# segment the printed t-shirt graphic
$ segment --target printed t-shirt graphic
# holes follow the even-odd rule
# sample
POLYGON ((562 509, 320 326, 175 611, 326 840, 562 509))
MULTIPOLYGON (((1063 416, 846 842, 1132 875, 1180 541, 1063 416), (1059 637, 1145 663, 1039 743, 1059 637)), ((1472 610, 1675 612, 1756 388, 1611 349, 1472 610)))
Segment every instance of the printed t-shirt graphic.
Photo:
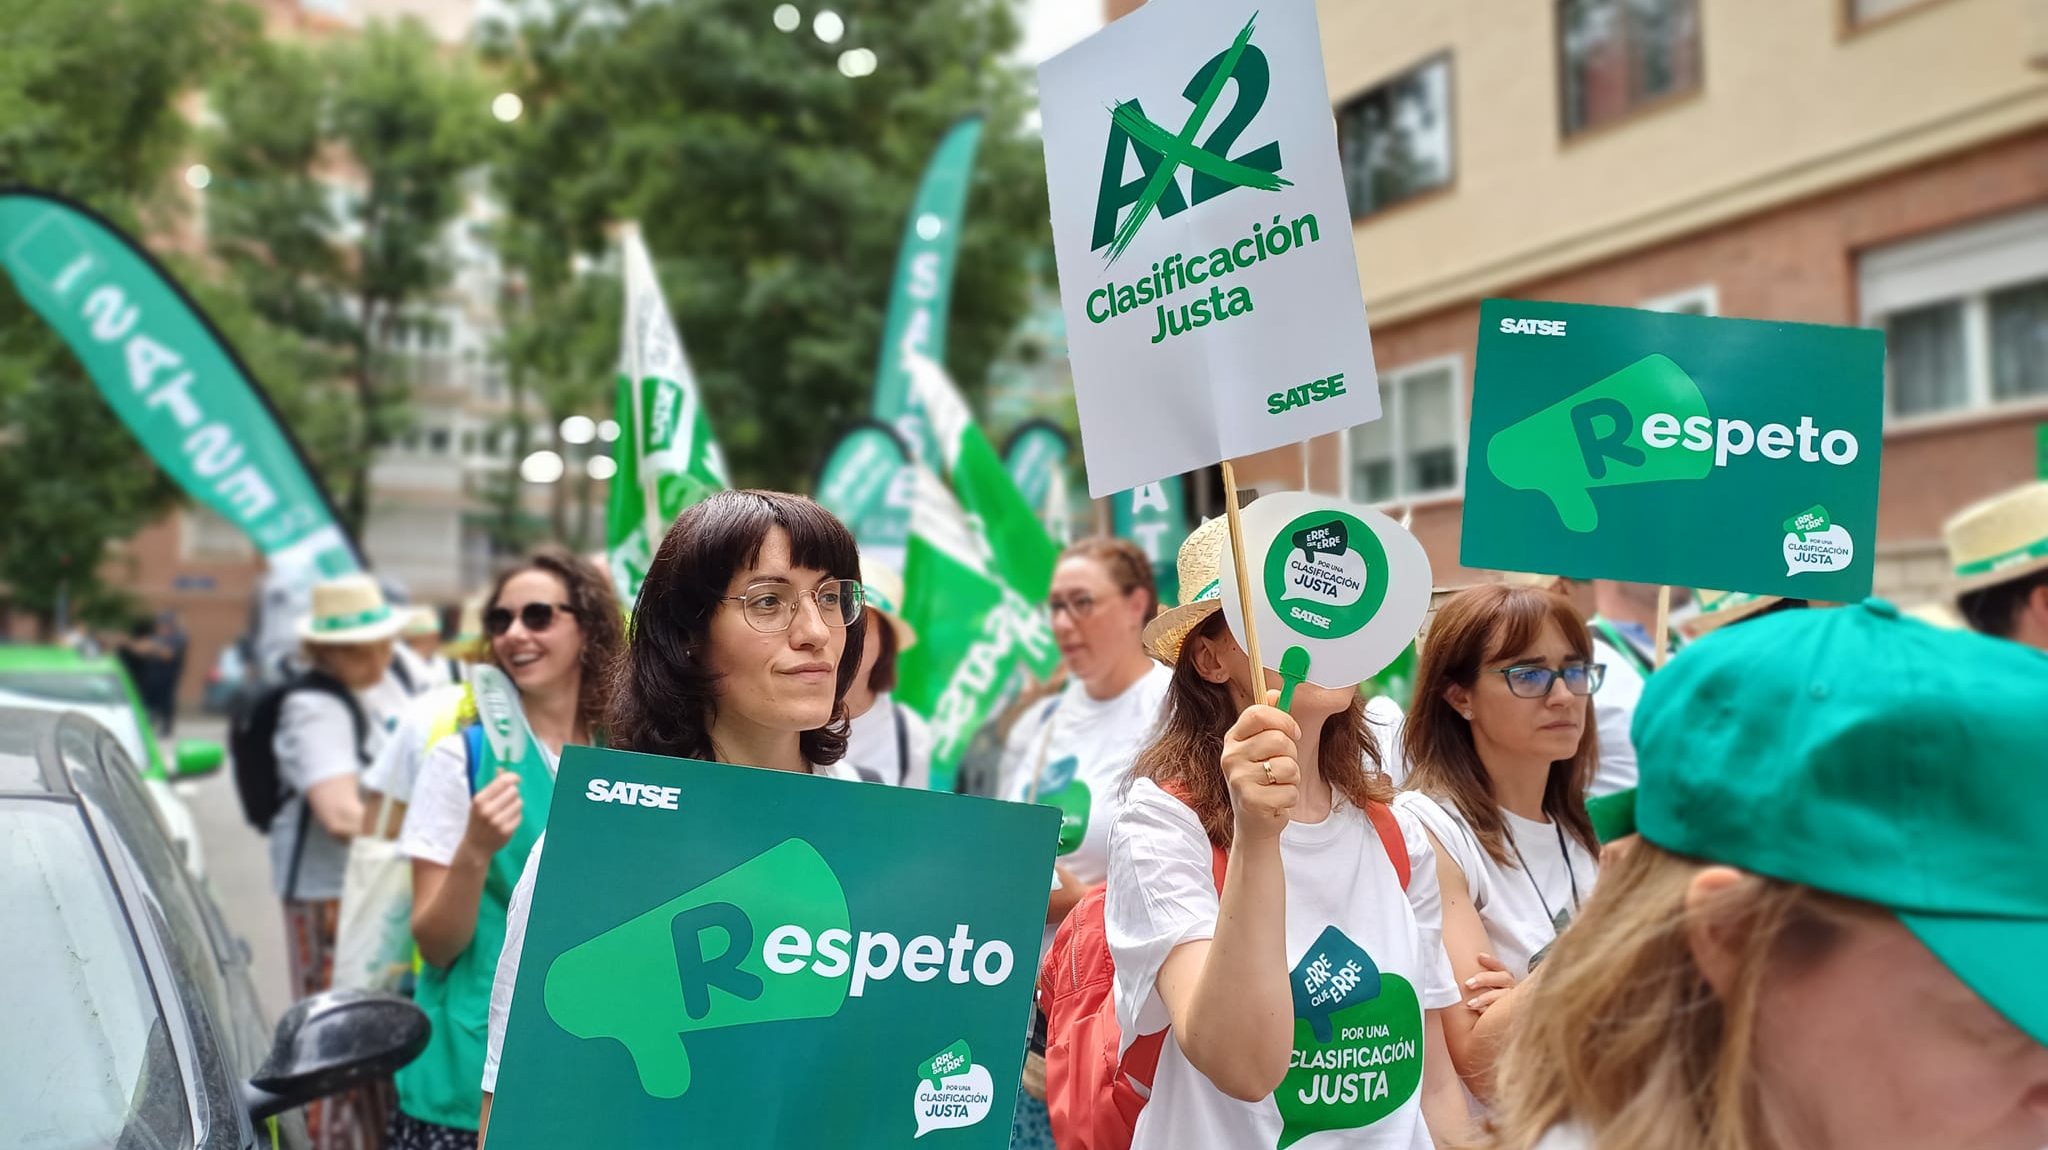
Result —
MULTIPOLYGON (((1034 774, 1038 774, 1036 801, 1058 807, 1063 814, 1058 862, 1084 884, 1102 883, 1108 876, 1110 830, 1126 776, 1159 719, 1172 672, 1155 663, 1137 682, 1110 700, 1093 700, 1079 681, 1071 681, 1054 701, 1040 703, 1011 730, 1004 757, 1005 797, 1021 802, 1030 794, 1034 774), (1037 770, 1041 744, 1046 765, 1041 775, 1037 770)), ((1041 953, 1048 948, 1058 924, 1048 924, 1041 953)))
MULTIPOLYGON (((1296 1001, 1295 1046, 1287 1078, 1275 1096, 1252 1104, 1230 1099, 1190 1064, 1169 1034, 1149 1102, 1138 1123, 1133 1150, 1236 1150, 1245 1146, 1316 1150, 1426 1150, 1431 1144, 1419 1107, 1423 1011, 1450 1006, 1460 998, 1441 943, 1441 902, 1433 853, 1419 821, 1396 809, 1412 871, 1406 897, 1378 834, 1362 811, 1342 803, 1319 824, 1290 823, 1280 838, 1287 879, 1286 949, 1296 1001)), ((1154 987, 1160 967, 1176 946, 1213 937, 1218 908, 1210 844, 1193 811, 1148 780, 1136 781, 1113 832, 1106 926, 1115 963, 1118 1022, 1125 1036, 1156 1032, 1171 1022, 1154 987)))

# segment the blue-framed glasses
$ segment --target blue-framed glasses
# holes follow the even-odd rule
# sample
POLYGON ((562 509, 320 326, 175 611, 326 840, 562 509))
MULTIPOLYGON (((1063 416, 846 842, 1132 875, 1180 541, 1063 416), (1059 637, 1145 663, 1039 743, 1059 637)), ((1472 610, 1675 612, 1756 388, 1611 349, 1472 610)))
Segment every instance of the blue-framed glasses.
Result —
POLYGON ((1589 696, 1598 691, 1604 679, 1605 665, 1585 662, 1567 664, 1559 668, 1536 665, 1514 666, 1490 672, 1503 675, 1511 693, 1521 698, 1540 698, 1549 694, 1555 682, 1562 678, 1569 693, 1579 696, 1589 696))

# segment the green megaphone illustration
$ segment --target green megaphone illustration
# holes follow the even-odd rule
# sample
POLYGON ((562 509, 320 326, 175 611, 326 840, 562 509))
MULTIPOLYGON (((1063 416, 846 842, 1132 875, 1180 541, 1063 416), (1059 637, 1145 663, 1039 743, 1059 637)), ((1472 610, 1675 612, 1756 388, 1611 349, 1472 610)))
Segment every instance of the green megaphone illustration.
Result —
POLYGON ((1713 452, 1687 444, 1686 420, 1708 418, 1707 404, 1697 384, 1674 362, 1663 354, 1652 354, 1499 431, 1485 445, 1485 463, 1492 476, 1511 489, 1542 493, 1550 500, 1566 530, 1589 534, 1598 527, 1599 515, 1589 491, 1593 488, 1706 478, 1714 465, 1713 452), (1660 416, 1656 430, 1662 447, 1645 443, 1644 424, 1660 416))
POLYGON ((850 976, 843 966, 835 978, 807 970, 792 974, 771 973, 761 952, 768 933, 786 924, 800 924, 815 935, 850 927, 848 904, 837 876, 815 848, 801 839, 790 839, 699 886, 563 952, 548 969, 544 989, 545 1010, 558 1025, 579 1039, 616 1039, 631 1056, 646 1094, 663 1099, 680 1097, 689 1089, 692 1073, 684 1037, 691 1032, 775 1021, 835 1016, 847 998, 850 976))

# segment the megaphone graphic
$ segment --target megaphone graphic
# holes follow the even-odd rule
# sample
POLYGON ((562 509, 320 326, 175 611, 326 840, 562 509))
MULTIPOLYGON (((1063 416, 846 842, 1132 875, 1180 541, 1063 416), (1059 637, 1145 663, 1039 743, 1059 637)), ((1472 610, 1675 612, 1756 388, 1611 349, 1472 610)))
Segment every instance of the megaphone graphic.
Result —
POLYGON ((802 924, 815 935, 831 929, 847 930, 851 922, 843 887, 816 848, 802 839, 790 839, 703 884, 562 953, 547 970, 544 1005, 553 1021, 580 1039, 615 1039, 627 1049, 647 1095, 665 1099, 678 1098, 688 1091, 692 1074, 684 1036, 692 1032, 764 1022, 832 1017, 848 997, 849 971, 830 978, 809 970, 788 976, 767 971, 761 951, 765 933, 785 924, 802 924))
POLYGON ((1715 463, 1711 451, 1687 449, 1680 440, 1660 449, 1644 443, 1642 432, 1644 421, 1657 414, 1672 416, 1674 432, 1692 417, 1708 417, 1707 404, 1697 384, 1674 362, 1663 354, 1652 354, 1494 434, 1485 447, 1485 463, 1492 476, 1510 489, 1539 492, 1550 500, 1566 530, 1588 534, 1598 527, 1598 512, 1588 491, 1594 488, 1704 478, 1715 463))

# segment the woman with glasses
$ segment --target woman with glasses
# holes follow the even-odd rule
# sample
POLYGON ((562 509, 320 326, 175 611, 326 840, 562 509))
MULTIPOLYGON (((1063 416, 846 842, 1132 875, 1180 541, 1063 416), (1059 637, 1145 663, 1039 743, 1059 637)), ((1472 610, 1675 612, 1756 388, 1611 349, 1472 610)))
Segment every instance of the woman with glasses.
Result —
MULTIPOLYGON (((683 511, 660 544, 635 604, 632 636, 618 662, 605 731, 608 746, 623 750, 857 781, 859 775, 841 764, 849 734, 844 699, 861 659, 865 623, 858 552, 852 535, 837 518, 803 497, 768 491, 725 491, 683 511)), ((530 901, 544 853, 544 838, 535 842, 511 899, 506 940, 490 996, 488 1044, 482 1067, 482 1122, 486 1130, 530 901)))
POLYGON ((1460 1075, 1479 1100, 1490 1097, 1493 1059, 1512 1017, 1516 991, 1591 893, 1597 870, 1598 843, 1585 809, 1585 792, 1598 762, 1597 729, 1590 716, 1590 698, 1600 687, 1605 667, 1591 661, 1592 637, 1568 600, 1550 591, 1495 583, 1468 589, 1448 599, 1437 611, 1421 651, 1414 699, 1403 736, 1410 769, 1396 807, 1424 824, 1435 848, 1443 897, 1443 941, 1466 1002, 1445 1013, 1445 1040, 1460 1075))
POLYGON ((422 961, 414 996, 433 1024, 428 1049, 396 1076, 400 1100, 386 1141, 397 1150, 444 1150, 475 1145, 493 980, 506 931, 510 900, 523 864, 546 824, 557 761, 564 745, 593 742, 604 711, 609 670, 622 644, 622 619, 610 582, 595 566, 564 551, 547 549, 499 577, 484 605, 487 660, 509 680, 525 723, 513 736, 525 742, 504 752, 485 736, 471 705, 465 725, 430 748, 406 808, 398 849, 413 860, 412 932, 422 961))

